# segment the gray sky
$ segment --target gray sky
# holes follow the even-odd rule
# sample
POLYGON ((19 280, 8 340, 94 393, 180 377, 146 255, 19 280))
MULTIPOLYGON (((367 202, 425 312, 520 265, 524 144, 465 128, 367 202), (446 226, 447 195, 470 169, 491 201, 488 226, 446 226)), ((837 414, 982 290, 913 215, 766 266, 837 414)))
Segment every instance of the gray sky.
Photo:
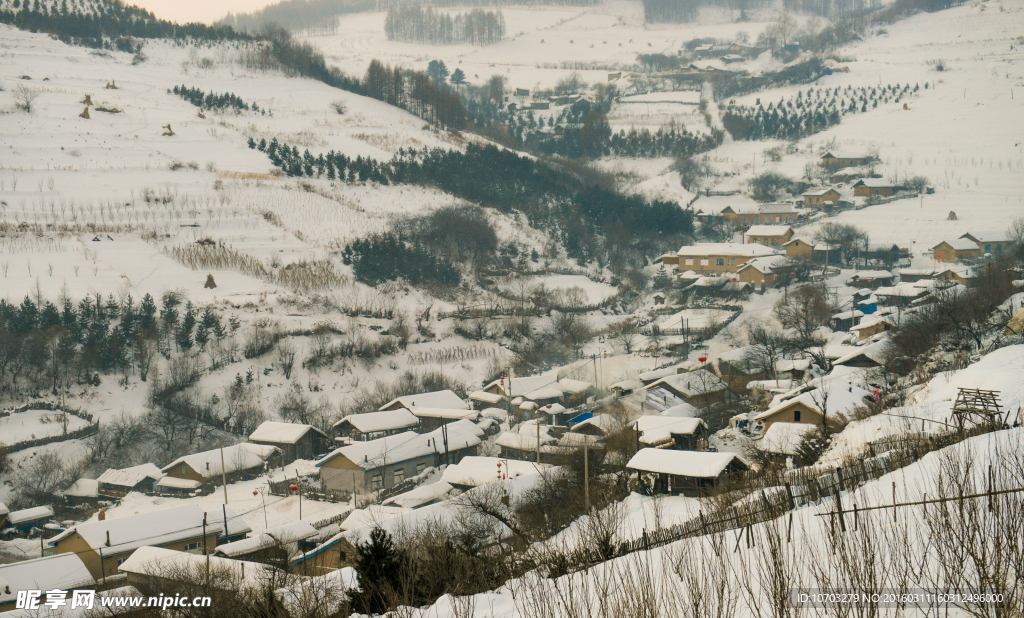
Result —
POLYGON ((158 17, 182 23, 192 21, 197 21, 209 23, 222 17, 228 12, 247 12, 259 9, 276 0, 127 0, 127 4, 135 4, 152 12, 158 17))

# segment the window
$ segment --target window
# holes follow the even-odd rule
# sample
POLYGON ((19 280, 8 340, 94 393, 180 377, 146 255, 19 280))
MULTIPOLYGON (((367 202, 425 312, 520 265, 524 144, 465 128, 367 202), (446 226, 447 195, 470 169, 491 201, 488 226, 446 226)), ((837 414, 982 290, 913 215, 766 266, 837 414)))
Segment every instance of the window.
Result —
POLYGON ((709 265, 709 258, 701 258, 700 263, 702 266, 706 266, 709 265))
POLYGON ((716 258, 716 266, 724 266, 725 264, 724 258, 716 258))
POLYGON ((118 558, 116 562, 117 568, 127 560, 127 557, 123 558, 118 558))
POLYGON ((794 413, 794 422, 801 422, 801 411, 799 410, 795 410, 794 413))
POLYGON ((731 266, 735 266, 735 258, 729 258, 728 261, 728 265, 731 266))
POLYGON ((416 473, 417 475, 422 474, 425 468, 425 463, 421 462, 417 464, 416 469, 416 473))
POLYGON ((400 468, 395 470, 394 471, 394 483, 397 484, 401 483, 404 479, 404 468, 400 468))
POLYGON ((382 474, 378 474, 371 477, 371 486, 372 490, 377 490, 382 489, 383 485, 382 480, 382 474))
POLYGON ((686 257, 685 264, 688 265, 693 265, 694 263, 694 258, 690 257, 688 257, 687 259, 686 257))
POLYGON ((185 463, 184 462, 181 466, 181 474, 183 475, 187 473, 187 467, 185 463))
POLYGON ((195 551, 200 551, 204 544, 200 541, 197 542, 189 543, 184 546, 184 551, 188 552, 195 551))
POLYGON ((991 253, 991 246, 990 244, 986 244, 985 247, 985 252, 987 253, 991 253))
POLYGON ((788 222, 792 222, 792 215, 786 215, 786 221, 788 222))

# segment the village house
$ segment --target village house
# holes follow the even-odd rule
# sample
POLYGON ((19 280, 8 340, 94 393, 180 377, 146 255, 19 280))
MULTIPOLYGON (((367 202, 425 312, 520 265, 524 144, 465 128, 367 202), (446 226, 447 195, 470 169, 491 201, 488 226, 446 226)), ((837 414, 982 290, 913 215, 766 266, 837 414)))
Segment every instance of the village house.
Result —
POLYGON ((421 474, 426 468, 448 463, 457 463, 462 457, 475 454, 484 431, 468 420, 457 420, 431 432, 422 435, 412 431, 364 442, 358 442, 338 448, 316 463, 323 489, 334 491, 347 491, 363 494, 383 489, 389 489, 409 478, 421 474))
POLYGON ((1011 246, 1012 241, 1006 239, 1001 237, 981 236, 975 236, 968 233, 961 236, 962 239, 968 239, 977 244, 981 254, 985 254, 998 255, 1011 246))
MULTIPOLYGON (((78 556, 72 553, 68 553, 58 556, 50 556, 0 565, 0 613, 16 609, 19 591, 40 590, 44 593, 40 603, 40 608, 32 613, 46 614, 47 609, 43 604, 46 600, 46 591, 55 590, 67 591, 70 600, 72 590, 85 590, 94 589, 97 583, 96 579, 78 556)), ((32 610, 20 610, 26 612, 32 610)))
POLYGON ((461 420, 466 420, 476 423, 480 418, 480 411, 469 409, 455 409, 439 408, 417 407, 411 412, 417 417, 422 431, 430 431, 447 424, 461 420))
POLYGON ((677 267, 679 272, 688 271, 694 271, 701 274, 709 274, 736 273, 740 267, 752 258, 775 255, 777 251, 759 244, 715 243, 699 243, 694 245, 682 247, 677 253, 677 267))
POLYGON ((732 477, 749 470, 749 466, 735 453, 723 452, 719 453, 670 450, 651 448, 645 448, 638 451, 626 465, 628 471, 636 473, 641 480, 650 484, 652 492, 656 494, 684 495, 696 497, 705 495, 732 477))
POLYGON ((139 548, 148 545, 185 552, 212 553, 219 544, 241 539, 252 529, 229 508, 217 508, 208 512, 198 505, 188 504, 134 515, 78 524, 47 541, 43 554, 49 556, 68 553, 76 553, 92 576, 98 580, 118 574, 119 567, 139 548))
POLYGON ((315 545, 315 538, 319 536, 319 531, 307 522, 300 520, 272 527, 257 535, 217 546, 214 556, 273 565, 282 568, 287 568, 291 560, 312 549, 315 545))
POLYGON ((933 274, 932 279, 936 281, 952 281, 966 286, 974 284, 977 279, 977 276, 973 269, 965 266, 956 266, 952 267, 946 267, 933 274))
POLYGON ((23 533, 29 533, 35 528, 42 529, 51 519, 55 514, 50 506, 38 506, 7 513, 6 518, 6 524, 23 533))
POLYGON ((765 432, 761 439, 755 443, 757 448, 764 454, 769 462, 780 464, 785 464, 787 460, 791 460, 793 465, 798 466, 806 465, 809 463, 801 453, 801 447, 808 436, 815 431, 816 426, 802 423, 777 422, 772 424, 765 432))
POLYGON ((633 421, 633 427, 638 435, 638 442, 641 447, 693 451, 701 451, 706 449, 706 442, 709 433, 706 423, 699 418, 689 417, 654 415, 643 415, 633 421))
POLYGON ((781 274, 789 269, 789 258, 782 255, 773 255, 764 257, 754 258, 740 267, 737 272, 737 280, 755 286, 767 286, 776 284, 781 274))
POLYGON ((470 405, 450 389, 438 391, 398 397, 381 407, 380 411, 404 409, 411 411, 417 407, 439 408, 446 409, 470 409, 470 405))
POLYGON ((768 203, 745 206, 728 206, 722 209, 719 214, 725 221, 737 227, 761 224, 787 224, 796 223, 799 217, 799 213, 795 206, 788 204, 768 203))
POLYGON ((883 270, 873 270, 871 271, 856 271, 850 278, 847 283, 851 287, 863 289, 876 289, 882 286, 891 286, 894 281, 894 276, 891 272, 883 270))
POLYGON ((229 483, 255 477, 262 473, 271 459, 279 459, 280 450, 273 446, 248 443, 242 443, 220 449, 216 449, 184 456, 173 461, 161 470, 167 475, 157 483, 158 487, 171 487, 172 483, 164 483, 170 479, 178 479, 192 482, 195 488, 208 484, 221 485, 224 479, 229 483))
POLYGON ((551 466, 523 460, 492 457, 471 456, 465 458, 456 465, 448 466, 443 473, 441 480, 456 489, 464 491, 490 483, 525 476, 537 475, 551 468, 551 466))
POLYGON ((504 458, 528 461, 536 461, 539 457, 540 463, 558 465, 564 463, 566 458, 576 452, 575 448, 560 446, 557 432, 566 430, 542 423, 540 418, 521 423, 518 430, 512 430, 501 433, 495 441, 495 445, 499 447, 500 456, 504 458))
POLYGON ((805 206, 834 206, 839 204, 841 200, 841 195, 836 189, 829 187, 811 188, 802 194, 803 200, 805 206))
POLYGON ((332 571, 348 567, 356 567, 358 560, 358 551, 354 544, 345 537, 346 531, 341 531, 319 545, 292 559, 290 563, 290 572, 306 575, 318 575, 327 571, 332 571))
POLYGON ((702 409, 724 401, 728 391, 728 385, 720 378, 706 368, 695 371, 667 376, 649 385, 639 393, 640 400, 639 413, 649 413, 660 412, 683 403, 702 409))
POLYGON ((753 350, 749 347, 739 347, 722 353, 714 362, 718 374, 733 392, 742 392, 747 390, 747 384, 752 381, 767 378, 763 370, 757 367, 748 357, 748 353, 753 350))
POLYGON ((864 341, 878 334, 892 330, 893 326, 886 318, 880 317, 872 317, 863 319, 859 324, 849 329, 858 336, 858 341, 864 341))
POLYGON ((282 575, 269 565, 214 556, 204 556, 163 546, 145 546, 138 549, 120 565, 120 569, 127 577, 128 584, 151 596, 162 595, 168 586, 175 588, 184 583, 190 583, 211 573, 209 584, 214 589, 228 590, 240 594, 251 594, 264 589, 272 582, 284 583, 282 575))
POLYGON ((555 373, 541 375, 517 377, 503 377, 490 383, 479 391, 470 392, 469 397, 477 409, 484 409, 490 407, 504 407, 511 402, 513 413, 527 413, 550 403, 558 403, 568 409, 576 406, 584 402, 593 389, 593 385, 588 382, 566 378, 559 379, 555 373))
POLYGON ((400 409, 349 415, 336 422, 332 428, 339 439, 350 439, 354 441, 366 441, 414 429, 419 425, 419 419, 411 412, 404 408, 400 409))
POLYGON ((885 362, 885 351, 889 343, 884 337, 880 340, 863 346, 857 346, 846 354, 833 361, 833 366, 843 366, 863 368, 870 368, 882 366, 885 362))
POLYGON ((311 460, 317 456, 326 453, 330 448, 330 440, 326 433, 311 425, 273 421, 264 421, 249 437, 249 443, 275 447, 281 451, 281 465, 287 465, 298 459, 311 460))
POLYGON ((793 237, 794 231, 789 225, 753 225, 745 233, 746 242, 753 244, 760 244, 764 246, 777 247, 781 247, 793 237))
POLYGON ((151 463, 147 463, 124 469, 108 469, 97 479, 98 483, 97 491, 100 496, 117 499, 121 498, 131 492, 145 492, 154 490, 157 482, 166 475, 157 466, 151 463))
POLYGON ((939 262, 955 262, 966 259, 977 258, 981 256, 981 249, 975 241, 962 237, 951 240, 945 240, 932 248, 933 258, 939 262))
POLYGON ((790 240, 782 245, 787 257, 793 259, 812 259, 815 242, 813 239, 798 237, 790 240))
POLYGON ((866 165, 872 161, 873 157, 861 153, 857 153, 835 150, 831 150, 824 153, 820 160, 821 165, 831 168, 850 167, 854 167, 866 165))
POLYGON ((862 197, 891 197, 897 189, 895 184, 880 178, 863 178, 854 183, 853 187, 855 196, 862 197))

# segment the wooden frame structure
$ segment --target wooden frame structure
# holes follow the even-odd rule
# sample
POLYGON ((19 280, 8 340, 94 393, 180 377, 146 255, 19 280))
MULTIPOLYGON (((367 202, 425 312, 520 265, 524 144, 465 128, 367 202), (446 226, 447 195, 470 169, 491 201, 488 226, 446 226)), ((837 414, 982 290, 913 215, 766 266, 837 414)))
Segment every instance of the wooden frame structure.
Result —
POLYGON ((961 387, 952 410, 957 428, 960 433, 964 431, 966 422, 970 420, 981 426, 990 424, 995 426, 999 423, 1002 410, 999 401, 1000 391, 965 388, 961 387))

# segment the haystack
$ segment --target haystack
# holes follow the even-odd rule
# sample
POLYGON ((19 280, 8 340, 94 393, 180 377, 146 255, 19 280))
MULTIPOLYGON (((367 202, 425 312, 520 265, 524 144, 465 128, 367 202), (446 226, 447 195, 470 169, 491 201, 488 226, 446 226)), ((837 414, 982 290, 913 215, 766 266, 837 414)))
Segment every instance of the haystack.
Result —
POLYGON ((90 119, 89 109, 88 105, 86 105, 82 113, 78 114, 81 118, 90 119))
POLYGON ((212 275, 213 274, 208 274, 206 282, 204 286, 205 289, 215 289, 217 286, 212 275))

